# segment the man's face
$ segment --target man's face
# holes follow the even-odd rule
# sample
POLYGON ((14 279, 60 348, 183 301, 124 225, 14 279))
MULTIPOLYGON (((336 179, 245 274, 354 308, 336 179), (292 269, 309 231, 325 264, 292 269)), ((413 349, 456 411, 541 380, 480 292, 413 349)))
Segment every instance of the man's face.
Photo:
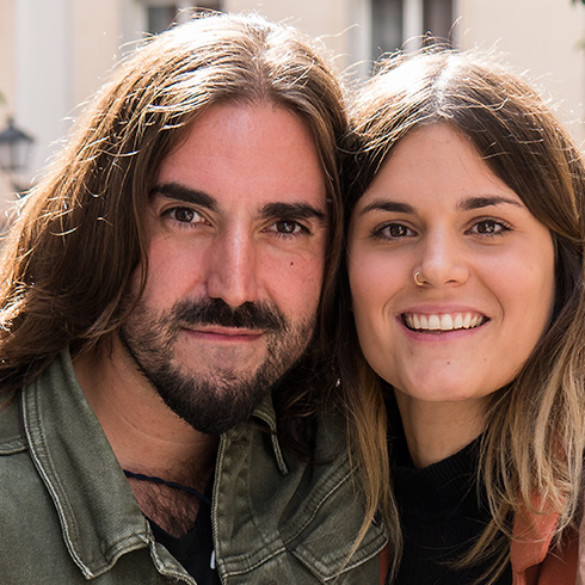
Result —
MULTIPOLYGON (((219 433, 248 417, 271 384, 296 362, 307 346, 313 332, 322 283, 327 235, 326 188, 319 157, 309 130, 296 114, 268 103, 213 105, 195 120, 175 149, 161 164, 145 213, 148 247, 148 273, 146 289, 120 334, 123 344, 168 406, 200 432, 219 433)), ((129 300, 137 293, 138 270, 129 300)))

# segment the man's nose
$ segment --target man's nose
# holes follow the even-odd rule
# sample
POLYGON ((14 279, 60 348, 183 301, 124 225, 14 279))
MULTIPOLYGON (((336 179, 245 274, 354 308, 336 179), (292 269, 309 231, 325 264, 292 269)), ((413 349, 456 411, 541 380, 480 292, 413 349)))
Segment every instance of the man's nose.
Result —
POLYGON ((259 267, 257 262, 255 246, 250 235, 238 230, 230 230, 215 239, 208 253, 207 264, 207 293, 210 298, 219 298, 232 307, 237 307, 248 301, 252 302, 257 300, 257 284, 258 276, 257 271, 259 267))

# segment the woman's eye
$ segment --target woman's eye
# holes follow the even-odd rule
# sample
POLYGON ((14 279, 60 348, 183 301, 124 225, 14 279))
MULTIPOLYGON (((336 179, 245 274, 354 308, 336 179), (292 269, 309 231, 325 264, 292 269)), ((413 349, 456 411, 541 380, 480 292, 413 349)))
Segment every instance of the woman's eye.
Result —
POLYGON ((398 224, 393 224, 389 226, 388 227, 388 233, 393 237, 402 237, 408 235, 408 230, 404 225, 398 224))
POLYGON ((494 220, 483 220, 476 223, 472 226, 471 231, 480 235, 494 235, 503 233, 509 231, 510 227, 504 224, 503 222, 494 220))
POLYGON ((385 225, 381 228, 374 230, 373 235, 378 238, 393 239, 398 239, 410 236, 414 234, 412 230, 405 225, 400 223, 393 223, 385 225))

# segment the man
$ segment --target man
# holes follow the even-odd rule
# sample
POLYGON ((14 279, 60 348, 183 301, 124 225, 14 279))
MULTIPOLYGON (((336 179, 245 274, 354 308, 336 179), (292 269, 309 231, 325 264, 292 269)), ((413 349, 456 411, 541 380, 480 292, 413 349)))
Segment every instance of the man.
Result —
POLYGON ((199 19, 160 35, 128 60, 77 125, 68 145, 40 185, 29 195, 5 244, 1 291, 0 373, 3 389, 0 416, 0 573, 2 583, 198 583, 325 583, 339 576, 339 583, 363 583, 378 579, 376 555, 386 540, 382 527, 372 525, 355 549, 364 514, 336 426, 329 417, 314 418, 327 377, 321 361, 323 323, 317 324, 318 307, 328 305, 340 249, 341 214, 335 148, 346 128, 339 86, 318 55, 294 31, 251 17, 222 15, 199 19))

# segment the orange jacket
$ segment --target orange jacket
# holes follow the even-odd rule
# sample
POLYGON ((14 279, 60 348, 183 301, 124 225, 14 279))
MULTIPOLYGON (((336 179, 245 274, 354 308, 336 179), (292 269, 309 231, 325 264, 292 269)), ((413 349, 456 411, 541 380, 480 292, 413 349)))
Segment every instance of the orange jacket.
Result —
MULTIPOLYGON (((511 545, 510 556, 513 574, 513 585, 585 585, 585 541, 581 546, 581 554, 579 554, 579 539, 577 534, 573 533, 563 538, 562 546, 549 550, 553 534, 558 521, 558 515, 553 514, 524 517, 516 516, 514 523, 514 538, 511 545), (579 582, 577 576, 578 560, 579 562, 579 582)), ((380 555, 380 585, 383 585, 389 565, 389 550, 386 546, 380 555)), ((585 536, 585 518, 579 532, 585 536)))
POLYGON ((577 574, 577 565, 579 557, 579 536, 574 532, 564 536, 561 545, 550 549, 551 540, 558 521, 558 514, 546 514, 544 515, 532 515, 530 519, 516 516, 514 524, 514 538, 511 545, 510 556, 513 573, 513 585, 575 585, 577 574))

